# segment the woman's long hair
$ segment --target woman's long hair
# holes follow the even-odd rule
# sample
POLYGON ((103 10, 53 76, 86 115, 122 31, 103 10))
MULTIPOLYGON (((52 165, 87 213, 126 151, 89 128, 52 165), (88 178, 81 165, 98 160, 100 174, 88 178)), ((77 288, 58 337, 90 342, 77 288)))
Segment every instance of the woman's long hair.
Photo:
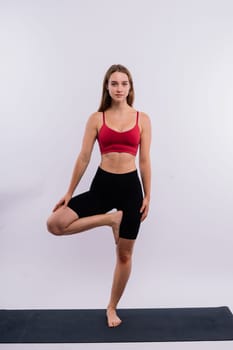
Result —
POLYGON ((127 74, 129 80, 130 88, 129 93, 127 97, 127 103, 131 106, 133 105, 134 99, 134 89, 133 82, 131 74, 127 68, 122 65, 118 64, 114 65, 112 65, 107 71, 104 78, 103 82, 103 86, 101 102, 99 107, 98 112, 102 112, 108 109, 111 105, 111 98, 108 91, 107 87, 110 76, 115 72, 121 72, 127 74))

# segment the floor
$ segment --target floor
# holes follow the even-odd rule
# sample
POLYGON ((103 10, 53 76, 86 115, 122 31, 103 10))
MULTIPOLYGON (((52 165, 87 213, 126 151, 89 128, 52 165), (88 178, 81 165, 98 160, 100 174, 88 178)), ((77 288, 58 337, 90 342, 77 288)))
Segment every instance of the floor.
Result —
POLYGON ((50 350, 114 350, 142 350, 142 345, 144 350, 194 350, 233 350, 233 341, 228 341, 226 342, 181 342, 159 343, 114 343, 96 344, 0 344, 0 350, 50 350))

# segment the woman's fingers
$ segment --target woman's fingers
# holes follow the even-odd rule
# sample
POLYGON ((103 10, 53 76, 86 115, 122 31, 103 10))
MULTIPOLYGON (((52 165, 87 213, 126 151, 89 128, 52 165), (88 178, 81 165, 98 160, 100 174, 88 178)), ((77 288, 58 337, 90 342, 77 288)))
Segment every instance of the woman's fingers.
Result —
POLYGON ((58 209, 65 204, 65 199, 64 198, 60 200, 55 206, 53 210, 54 213, 57 209, 58 209))
POLYGON ((147 199, 145 198, 144 198, 140 211, 141 214, 142 212, 141 221, 142 221, 147 217, 149 209, 149 203, 147 199))
POLYGON ((53 210, 53 212, 54 212, 58 209, 63 206, 66 207, 68 204, 72 196, 69 194, 68 194, 64 196, 55 206, 53 210))

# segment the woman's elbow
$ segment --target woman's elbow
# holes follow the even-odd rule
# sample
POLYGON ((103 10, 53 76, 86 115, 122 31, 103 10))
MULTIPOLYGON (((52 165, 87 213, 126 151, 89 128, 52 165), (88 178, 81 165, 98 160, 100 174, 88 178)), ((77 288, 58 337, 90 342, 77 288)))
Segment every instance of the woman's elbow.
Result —
POLYGON ((140 168, 145 168, 150 167, 151 161, 150 163, 150 158, 149 156, 147 157, 141 157, 139 160, 139 164, 140 168))

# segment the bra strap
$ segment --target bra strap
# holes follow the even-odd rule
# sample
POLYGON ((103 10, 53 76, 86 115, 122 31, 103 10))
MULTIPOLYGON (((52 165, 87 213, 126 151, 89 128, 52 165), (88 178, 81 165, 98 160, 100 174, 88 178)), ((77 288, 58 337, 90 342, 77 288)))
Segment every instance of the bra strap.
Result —
POLYGON ((138 124, 139 116, 139 111, 137 111, 136 122, 136 126, 138 124))
POLYGON ((103 123, 105 126, 105 112, 103 110, 103 123))

